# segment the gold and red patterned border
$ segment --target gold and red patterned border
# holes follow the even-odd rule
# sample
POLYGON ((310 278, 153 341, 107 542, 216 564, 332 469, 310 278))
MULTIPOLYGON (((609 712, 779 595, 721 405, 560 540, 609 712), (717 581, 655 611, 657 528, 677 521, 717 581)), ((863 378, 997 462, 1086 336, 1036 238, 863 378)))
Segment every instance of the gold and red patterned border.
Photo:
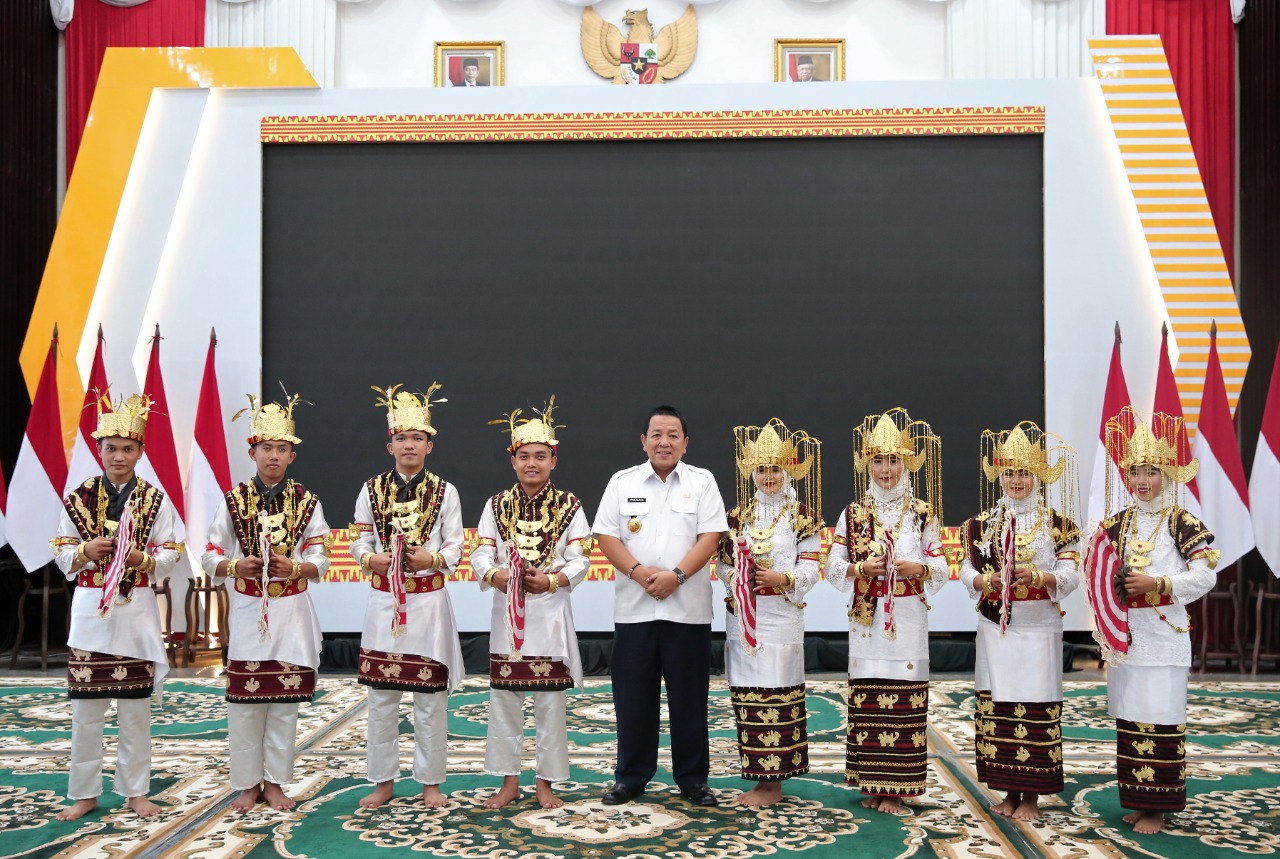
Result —
POLYGON ((774 137, 1043 134, 1045 129, 1044 106, 1015 107, 845 109, 626 113, 622 112, 461 115, 270 116, 261 119, 261 141, 265 143, 436 142, 494 142, 560 140, 680 139, 774 137))
MULTIPOLYGON (((346 529, 332 529, 333 541, 331 563, 322 581, 335 582, 363 582, 365 576, 348 552, 352 537, 346 529)), ((943 528, 943 543, 950 565, 950 578, 958 579, 960 544, 960 529, 956 527, 943 528)), ((466 529, 466 551, 457 569, 447 576, 447 581, 476 581, 469 560, 470 551, 474 548, 477 542, 475 529, 466 529)), ((587 581, 612 581, 615 577, 615 571, 598 547, 593 547, 591 567, 586 577, 587 581)), ((823 531, 822 550, 822 562, 824 565, 834 531, 828 528, 823 531)))

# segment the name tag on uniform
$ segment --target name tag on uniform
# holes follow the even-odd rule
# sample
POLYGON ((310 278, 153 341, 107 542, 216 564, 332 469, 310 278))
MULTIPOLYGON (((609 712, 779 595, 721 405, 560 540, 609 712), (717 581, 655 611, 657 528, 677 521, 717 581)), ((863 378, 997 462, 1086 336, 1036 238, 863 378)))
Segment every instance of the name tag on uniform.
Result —
POLYGON ((629 497, 627 500, 628 503, 639 503, 646 502, 648 498, 642 497, 629 497))

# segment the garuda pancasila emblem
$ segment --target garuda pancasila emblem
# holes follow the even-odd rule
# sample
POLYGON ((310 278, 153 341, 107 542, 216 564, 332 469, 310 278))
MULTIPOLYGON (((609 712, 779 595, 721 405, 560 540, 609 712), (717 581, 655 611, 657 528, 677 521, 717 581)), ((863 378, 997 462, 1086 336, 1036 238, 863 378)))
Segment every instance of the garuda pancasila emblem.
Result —
POLYGON ((680 18, 662 28, 655 38, 646 10, 627 11, 622 22, 629 27, 625 38, 616 26, 605 21, 589 6, 584 9, 581 27, 581 45, 584 58, 593 71, 617 84, 658 84, 677 77, 691 66, 697 49, 697 20, 694 8, 691 3, 680 18))

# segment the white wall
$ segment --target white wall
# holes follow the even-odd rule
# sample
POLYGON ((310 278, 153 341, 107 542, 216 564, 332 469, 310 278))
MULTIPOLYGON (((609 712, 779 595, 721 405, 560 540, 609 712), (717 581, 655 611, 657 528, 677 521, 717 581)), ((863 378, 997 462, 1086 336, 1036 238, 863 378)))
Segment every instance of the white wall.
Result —
MULTIPOLYGON (((1128 382, 1138 405, 1150 404, 1162 304, 1097 83, 1091 79, 988 81, 861 82, 811 89, 763 84, 623 88, 610 86, 497 88, 460 96, 446 89, 220 90, 209 93, 196 121, 200 93, 157 91, 109 251, 104 277, 120 291, 128 262, 130 304, 141 317, 133 325, 140 338, 157 321, 168 338, 163 348, 164 368, 181 462, 185 468, 209 326, 218 328, 221 399, 228 416, 249 393, 275 381, 259 379, 262 336, 296 338, 295 332, 261 332, 261 117, 265 115, 394 114, 648 110, 767 109, 1044 105, 1046 110, 1045 158, 1045 356, 1047 424, 1080 450, 1082 475, 1090 472, 1114 320, 1125 327, 1128 382)), ((312 591, 327 630, 359 630, 366 584, 327 584, 312 591)), ((973 629, 975 613, 962 587, 953 583, 933 599, 932 626, 936 629, 973 629)), ((574 594, 582 630, 611 629, 612 583, 592 582, 574 594)), ((487 629, 487 606, 474 585, 449 585, 463 629, 487 629)), ((844 604, 831 593, 811 599, 807 614, 810 630, 845 630, 844 604)), ((240 446, 245 427, 228 423, 233 478, 243 480, 252 472, 240 446)), ((350 498, 326 499, 330 525, 341 526, 348 521, 350 498)), ((1066 602, 1068 628, 1084 628, 1084 604, 1078 593, 1066 602)), ((299 416, 301 437, 307 437, 305 409, 299 416)), ((1040 360, 1039 356, 1010 356, 1017 360, 1040 360)), ((581 487, 584 498, 600 488, 581 487)), ((963 441, 953 449, 966 456, 963 441)))

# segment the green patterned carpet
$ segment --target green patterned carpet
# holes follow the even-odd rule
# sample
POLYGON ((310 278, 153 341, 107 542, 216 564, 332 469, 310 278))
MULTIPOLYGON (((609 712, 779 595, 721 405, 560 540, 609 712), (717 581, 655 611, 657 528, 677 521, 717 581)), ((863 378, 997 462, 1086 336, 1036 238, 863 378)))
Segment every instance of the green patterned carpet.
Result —
MULTIPOLYGON (((224 712, 219 681, 188 678, 167 683, 164 707, 155 709, 153 793, 166 812, 146 822, 121 811, 121 799, 106 792, 100 812, 70 824, 52 820, 63 799, 70 729, 68 704, 60 683, 46 678, 0 680, 0 859, 11 857, 251 857, 383 857, 387 847, 443 859, 572 859, 598 857, 685 859, 904 857, 1213 857, 1235 853, 1260 856, 1280 854, 1280 683, 1211 683, 1192 687, 1188 747, 1190 804, 1185 812, 1172 816, 1166 833, 1137 840, 1122 822, 1113 781, 1113 737, 1102 683, 1069 682, 1064 719, 1067 786, 1063 796, 1049 798, 1041 821, 1018 825, 986 811, 992 797, 973 780, 971 682, 938 680, 931 685, 930 790, 899 817, 867 812, 843 781, 844 683, 827 681, 809 684, 812 774, 786 782, 787 800, 767 809, 700 808, 683 801, 669 784, 655 785, 641 801, 610 809, 597 801, 610 779, 615 752, 609 683, 597 680, 570 698, 572 781, 560 787, 564 808, 542 811, 532 799, 532 773, 525 772, 525 799, 497 812, 481 807, 499 781, 481 773, 488 684, 473 679, 450 701, 450 807, 429 811, 418 806, 413 781, 398 784, 404 795, 376 812, 359 809, 356 802, 370 787, 363 779, 364 693, 351 678, 323 678, 315 703, 302 709, 294 812, 229 813, 224 712)), ((712 685, 712 785, 726 801, 747 785, 737 778, 732 719, 723 682, 712 685)), ((401 749, 406 772, 411 752, 406 696, 401 749)), ((114 756, 114 737, 108 736, 107 767, 114 756)))

